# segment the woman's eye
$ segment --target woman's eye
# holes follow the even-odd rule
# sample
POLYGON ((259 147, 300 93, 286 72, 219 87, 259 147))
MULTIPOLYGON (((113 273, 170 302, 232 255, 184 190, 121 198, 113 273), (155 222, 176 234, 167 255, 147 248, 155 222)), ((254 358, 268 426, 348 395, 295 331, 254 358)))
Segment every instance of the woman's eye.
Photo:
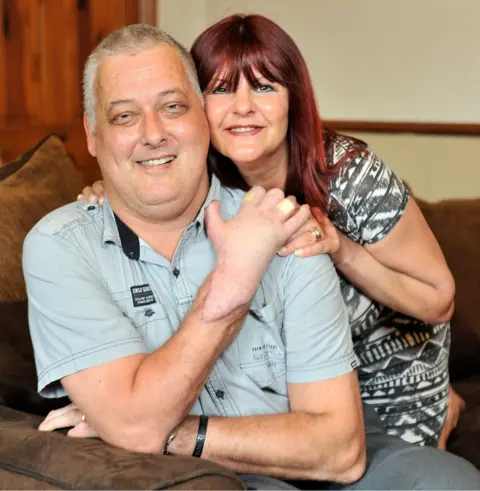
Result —
POLYGON ((257 87, 256 90, 260 92, 268 92, 273 91, 275 90, 273 86, 268 84, 262 84, 257 87))
POLYGON ((211 94, 224 94, 228 93, 228 89, 225 87, 217 87, 211 91, 211 94))

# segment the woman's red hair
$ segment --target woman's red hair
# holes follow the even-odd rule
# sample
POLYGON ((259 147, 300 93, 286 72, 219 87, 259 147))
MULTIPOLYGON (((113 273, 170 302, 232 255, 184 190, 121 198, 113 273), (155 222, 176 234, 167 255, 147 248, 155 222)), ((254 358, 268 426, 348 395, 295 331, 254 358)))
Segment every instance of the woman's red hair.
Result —
MULTIPOLYGON (((235 91, 242 73, 254 88, 257 84, 254 69, 270 81, 279 83, 287 88, 289 96, 289 127, 287 136, 289 152, 289 165, 285 193, 294 195, 300 203, 307 203, 313 208, 319 208, 321 212, 326 213, 328 197, 328 183, 336 169, 327 166, 325 162, 324 137, 323 127, 318 110, 313 87, 306 63, 299 49, 293 40, 282 28, 272 21, 260 15, 240 15, 236 14, 221 20, 204 31, 196 40, 190 50, 196 66, 202 91, 211 90, 216 83, 215 78, 221 73, 221 84, 235 91)), ((238 170, 231 160, 211 148, 210 153, 210 163, 212 169, 225 185, 246 190, 248 186, 238 170)))

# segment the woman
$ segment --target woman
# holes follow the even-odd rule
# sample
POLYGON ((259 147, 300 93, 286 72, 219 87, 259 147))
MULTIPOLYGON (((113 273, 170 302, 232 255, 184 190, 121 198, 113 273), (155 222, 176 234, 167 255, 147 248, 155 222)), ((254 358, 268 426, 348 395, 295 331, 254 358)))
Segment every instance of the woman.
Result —
MULTIPOLYGON (((322 127, 307 66, 298 48, 289 35, 273 22, 259 15, 235 15, 217 22, 198 37, 191 50, 198 72, 211 132, 210 162, 212 169, 227 186, 247 189, 253 185, 281 188, 311 206, 315 215, 306 228, 279 251, 280 256, 294 253, 303 256, 328 252, 336 264, 349 313, 355 347, 360 360, 359 377, 363 400, 374 407, 386 425, 387 431, 413 443, 445 447, 446 439, 458 417, 461 399, 455 399, 446 425, 449 390, 448 374, 449 320, 453 311, 454 283, 441 251, 413 198, 400 180, 363 142, 328 131, 322 127)), ((88 187, 80 198, 93 196, 88 187)), ((102 188, 98 183, 93 190, 101 196, 102 188)))

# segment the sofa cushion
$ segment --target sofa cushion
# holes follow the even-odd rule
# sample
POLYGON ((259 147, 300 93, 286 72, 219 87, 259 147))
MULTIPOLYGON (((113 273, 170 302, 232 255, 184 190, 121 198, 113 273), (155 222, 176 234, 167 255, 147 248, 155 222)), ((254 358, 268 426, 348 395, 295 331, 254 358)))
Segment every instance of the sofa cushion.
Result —
POLYGON ((97 439, 71 438, 59 432, 40 432, 35 429, 39 422, 39 418, 6 408, 0 407, 0 469, 8 470, 10 475, 0 473, 0 489, 183 489, 187 490, 198 489, 244 489, 242 481, 232 472, 208 460, 191 457, 169 456, 131 452, 108 445, 97 439))
POLYGON ((480 198, 475 199, 447 200, 435 203, 429 203, 419 200, 420 207, 428 223, 440 244, 453 275, 456 283, 455 310, 451 323, 451 332, 452 338, 450 364, 450 372, 452 380, 457 380, 469 376, 474 373, 480 373, 480 310, 479 306, 480 274, 480 198))
POLYGON ((75 199, 82 184, 81 177, 67 153, 61 139, 55 135, 49 135, 15 161, 0 168, 0 259, 0 402, 11 407, 43 413, 65 401, 47 401, 36 394, 36 377, 31 343, 28 328, 26 293, 22 270, 22 251, 23 241, 27 233, 39 219, 52 210, 75 199))

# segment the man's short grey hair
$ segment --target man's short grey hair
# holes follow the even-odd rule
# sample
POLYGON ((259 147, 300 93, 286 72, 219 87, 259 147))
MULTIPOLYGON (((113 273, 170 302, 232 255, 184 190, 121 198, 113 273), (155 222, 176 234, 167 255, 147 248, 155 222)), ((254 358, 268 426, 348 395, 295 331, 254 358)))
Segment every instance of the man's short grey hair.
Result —
POLYGON ((132 54, 164 44, 169 45, 177 51, 184 66, 191 85, 203 104, 203 95, 200 88, 194 63, 188 51, 172 37, 157 27, 147 24, 134 24, 126 26, 115 31, 102 40, 89 56, 86 62, 83 75, 84 110, 86 114, 92 130, 95 131, 96 122, 95 111, 97 100, 96 84, 98 68, 101 60, 108 57, 112 57, 124 54, 132 54))

